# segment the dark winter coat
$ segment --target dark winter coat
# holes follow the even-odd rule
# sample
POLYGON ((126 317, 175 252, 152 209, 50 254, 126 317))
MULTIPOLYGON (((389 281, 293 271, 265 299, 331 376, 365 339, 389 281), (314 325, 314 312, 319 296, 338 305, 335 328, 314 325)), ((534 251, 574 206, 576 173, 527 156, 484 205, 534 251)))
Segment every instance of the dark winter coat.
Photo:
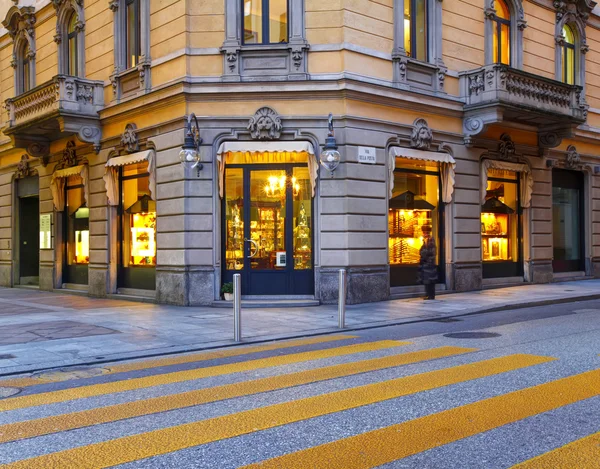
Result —
POLYGON ((420 264, 418 270, 418 283, 423 284, 427 284, 436 283, 437 279, 436 250, 436 245, 433 237, 429 237, 424 241, 420 251, 420 264))

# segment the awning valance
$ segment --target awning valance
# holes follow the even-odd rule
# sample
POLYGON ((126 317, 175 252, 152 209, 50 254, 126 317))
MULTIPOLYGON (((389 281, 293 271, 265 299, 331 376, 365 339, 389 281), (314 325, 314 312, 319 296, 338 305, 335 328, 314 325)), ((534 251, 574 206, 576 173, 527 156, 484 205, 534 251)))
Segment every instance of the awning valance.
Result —
POLYGON ((488 173, 489 168, 522 173, 523 177, 522 182, 520 185, 520 202, 522 208, 527 208, 530 206, 534 183, 532 173, 530 168, 527 164, 521 163, 516 163, 487 159, 481 161, 481 185, 480 190, 481 202, 482 206, 486 200, 488 173))
POLYGON ((54 207, 59 212, 64 210, 65 200, 65 180, 71 176, 80 176, 84 187, 84 198, 87 205, 89 192, 88 186, 89 172, 87 165, 79 165, 54 171, 51 178, 50 187, 52 195, 54 207))
POLYGON ((442 182, 442 199, 444 203, 450 203, 452 199, 452 195, 454 190, 455 178, 455 171, 456 163, 453 157, 449 153, 427 151, 409 148, 397 147, 391 147, 389 151, 389 198, 393 198, 395 162, 396 158, 403 158, 416 160, 436 162, 440 164, 440 174, 442 182))
POLYGON ((114 206, 119 204, 119 191, 118 193, 119 183, 118 179, 119 175, 118 168, 123 166, 140 163, 148 161, 149 184, 150 196, 155 201, 156 182, 155 184, 155 150, 146 150, 140 152, 114 157, 108 160, 105 166, 105 173, 103 177, 105 184, 109 206, 110 205, 114 206))
POLYGON ((297 141, 291 142, 287 141, 249 142, 235 141, 233 142, 225 142, 221 144, 217 152, 217 160, 219 168, 219 194, 222 199, 223 196, 224 176, 227 154, 233 154, 244 158, 242 162, 247 163, 281 163, 290 162, 288 156, 283 154, 293 153, 298 154, 305 153, 311 182, 312 196, 314 197, 315 193, 316 181, 318 173, 318 165, 312 144, 304 141, 297 141))

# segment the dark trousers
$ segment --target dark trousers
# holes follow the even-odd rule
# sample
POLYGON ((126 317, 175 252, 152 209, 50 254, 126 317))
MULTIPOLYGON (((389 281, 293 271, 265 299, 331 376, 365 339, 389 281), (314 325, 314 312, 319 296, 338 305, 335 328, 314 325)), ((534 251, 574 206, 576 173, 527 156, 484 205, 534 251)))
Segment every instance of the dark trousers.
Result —
POLYGON ((429 283, 425 285, 426 299, 433 300, 435 299, 435 283, 429 283))

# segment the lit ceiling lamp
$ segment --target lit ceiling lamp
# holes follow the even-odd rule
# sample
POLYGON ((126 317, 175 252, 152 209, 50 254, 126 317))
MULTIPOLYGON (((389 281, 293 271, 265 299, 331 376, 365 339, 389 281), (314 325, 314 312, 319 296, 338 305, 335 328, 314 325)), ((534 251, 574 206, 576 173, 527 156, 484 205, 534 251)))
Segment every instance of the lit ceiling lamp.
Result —
POLYGON ((324 146, 320 156, 320 162, 330 173, 331 177, 333 177, 333 173, 340 163, 340 153, 336 150, 338 149, 334 135, 333 124, 333 116, 330 112, 328 119, 328 135, 324 146))
POLYGON ((202 142, 199 133, 199 124, 196 115, 193 113, 188 116, 186 128, 186 132, 182 149, 179 154, 180 161, 184 167, 187 167, 191 169, 197 169, 197 176, 200 177, 200 172, 203 167, 200 155, 200 146, 202 142), (195 126, 192 126, 192 118, 195 122, 195 126))

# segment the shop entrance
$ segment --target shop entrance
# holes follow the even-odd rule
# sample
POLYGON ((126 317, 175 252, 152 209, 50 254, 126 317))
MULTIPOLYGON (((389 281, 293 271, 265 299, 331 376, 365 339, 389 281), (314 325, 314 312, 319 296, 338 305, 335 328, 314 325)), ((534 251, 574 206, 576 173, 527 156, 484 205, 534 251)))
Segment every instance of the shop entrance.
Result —
POLYGON ((18 242, 19 258, 18 267, 19 271, 17 276, 19 285, 39 285, 39 200, 38 177, 27 177, 17 181, 18 211, 18 242))
POLYGON ((581 271, 585 270, 584 257, 584 222, 583 209, 584 205, 583 194, 583 188, 584 180, 581 172, 558 169, 553 169, 552 200, 553 250, 553 272, 562 272, 581 271))
POLYGON ((242 295, 314 295, 312 245, 313 214, 311 184, 307 163, 301 164, 261 164, 245 165, 227 164, 224 175, 224 193, 222 210, 223 282, 231 282, 235 273, 242 274, 242 295))
POLYGON ((68 283, 86 285, 88 284, 89 247, 89 208, 87 208, 84 193, 84 186, 80 176, 71 176, 66 179, 65 190, 65 208, 63 216, 64 249, 63 272, 63 283, 68 283))

